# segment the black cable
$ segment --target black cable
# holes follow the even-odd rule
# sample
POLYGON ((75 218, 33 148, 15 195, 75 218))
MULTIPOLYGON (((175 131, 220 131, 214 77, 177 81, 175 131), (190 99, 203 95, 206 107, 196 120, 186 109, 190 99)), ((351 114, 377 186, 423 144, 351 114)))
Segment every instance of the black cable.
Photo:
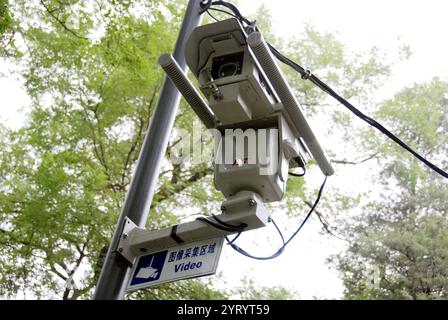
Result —
POLYGON ((271 220, 280 236, 282 241, 283 245, 285 244, 285 239, 283 233, 281 231, 273 218, 271 218, 271 220))
POLYGON ((201 221, 214 227, 214 228, 229 232, 242 232, 247 226, 246 224, 242 224, 239 226, 234 226, 230 227, 216 223, 215 223, 204 217, 199 217, 195 220, 201 221))
POLYGON ((311 215, 314 211, 318 204, 320 200, 327 180, 327 175, 325 178, 318 192, 318 195, 313 205, 303 221, 298 228, 286 242, 282 233, 278 227, 273 219, 271 220, 274 224, 282 239, 283 244, 273 255, 265 257, 261 257, 253 256, 243 249, 235 244, 234 243, 239 234, 231 241, 226 237, 227 242, 234 250, 247 257, 257 260, 268 260, 273 259, 277 257, 282 254, 285 248, 294 238, 300 231, 308 220, 311 215))
POLYGON ((212 6, 221 6, 225 7, 233 12, 237 19, 244 23, 245 23, 248 25, 252 25, 253 23, 243 16, 237 8, 237 7, 230 3, 225 1, 213 1, 210 6, 209 8, 212 6))
POLYGON ((301 177, 305 176, 306 172, 306 168, 305 167, 301 167, 303 170, 303 172, 301 173, 288 172, 289 175, 296 177, 301 177))
POLYGON ((234 230, 239 230, 239 229, 247 227, 247 224, 243 223, 238 226, 233 225, 225 222, 220 219, 217 215, 213 214, 212 213, 213 218, 220 224, 226 227, 236 229, 234 230))
POLYGON ((228 12, 228 11, 215 8, 209 8, 207 11, 207 12, 211 10, 222 13, 226 14, 233 17, 237 19, 239 19, 239 17, 238 17, 232 13, 228 12))
POLYGON ((337 93, 330 87, 316 76, 293 61, 282 54, 276 49, 272 45, 268 44, 271 51, 280 61, 289 66, 301 74, 302 79, 309 80, 321 89, 339 102, 359 118, 385 135, 422 162, 431 169, 446 178, 448 178, 448 173, 438 167, 415 151, 376 120, 366 115, 359 110, 337 93))
POLYGON ((431 169, 439 174, 444 177, 448 179, 448 173, 437 166, 422 156, 417 152, 392 133, 381 124, 374 119, 364 114, 343 98, 334 91, 319 79, 313 75, 311 79, 316 82, 319 83, 319 87, 323 88, 323 90, 329 92, 332 97, 333 97, 341 103, 353 113, 357 116, 382 133, 388 137, 423 163, 431 169))
POLYGON ((211 14, 209 10, 206 11, 206 12, 211 18, 217 22, 220 22, 220 20, 219 20, 214 16, 211 14))
POLYGON ((230 241, 227 236, 225 238, 228 244, 231 244, 235 242, 239 237, 242 233, 243 232, 240 232, 230 241))
POLYGON ((240 233, 231 241, 226 237, 227 244, 231 246, 234 250, 243 255, 250 258, 258 260, 268 260, 273 259, 277 257, 284 251, 285 245, 285 240, 283 235, 281 231, 277 225, 274 219, 271 219, 276 229, 280 236, 282 241, 282 245, 273 255, 265 257, 261 257, 253 256, 243 249, 235 244, 234 245, 235 240, 239 237, 240 233))
POLYGON ((327 176, 325 176, 324 180, 318 192, 318 195, 313 205, 305 218, 302 222, 298 229, 294 232, 292 236, 287 240, 284 246, 285 246, 292 241, 294 237, 295 237, 305 224, 311 215, 314 211, 318 204, 321 198, 327 179, 327 176))
POLYGON ((200 15, 207 11, 210 8, 212 4, 212 0, 202 0, 200 4, 201 9, 199 13, 200 15))
POLYGON ((282 254, 284 250, 284 246, 281 247, 277 252, 270 256, 266 257, 260 257, 254 256, 250 254, 243 249, 233 243, 228 243, 232 248, 233 249, 239 253, 249 258, 257 260, 270 260, 276 258, 282 254))
POLYGON ((238 226, 232 225, 223 221, 213 214, 214 219, 219 223, 215 223, 204 217, 198 217, 196 220, 204 222, 208 224, 217 229, 229 232, 238 232, 236 236, 231 240, 226 236, 225 238, 228 244, 235 250, 242 254, 255 259, 264 260, 272 259, 276 257, 282 253, 286 244, 285 239, 280 229, 273 219, 271 219, 275 227, 281 238, 282 242, 282 247, 274 254, 268 257, 255 257, 246 252, 245 250, 234 244, 234 243, 239 237, 247 226, 248 224, 242 223, 238 226))
POLYGON ((238 226, 233 225, 225 222, 213 214, 213 218, 219 223, 215 223, 204 217, 199 217, 195 220, 201 221, 208 224, 217 229, 229 232, 239 232, 231 241, 227 236, 225 237, 227 244, 231 246, 234 250, 243 255, 250 258, 258 260, 268 260, 273 259, 277 257, 282 254, 285 248, 293 239, 297 235, 308 220, 311 215, 314 211, 320 200, 327 180, 327 175, 325 178, 319 190, 318 195, 313 205, 303 221, 298 228, 288 240, 286 241, 280 229, 276 223, 274 219, 271 219, 275 227, 281 238, 282 242, 282 246, 273 254, 269 256, 265 257, 260 257, 254 256, 250 254, 246 251, 234 243, 236 241, 247 226, 248 224, 242 223, 238 226))

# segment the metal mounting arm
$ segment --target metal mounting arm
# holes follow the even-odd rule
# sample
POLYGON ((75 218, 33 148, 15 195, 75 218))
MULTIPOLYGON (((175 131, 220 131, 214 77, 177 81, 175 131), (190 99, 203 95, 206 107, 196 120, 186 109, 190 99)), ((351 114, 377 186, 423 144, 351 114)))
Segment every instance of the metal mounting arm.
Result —
MULTIPOLYGON (((225 231, 214 227, 202 221, 195 221, 184 223, 160 230, 149 231, 138 227, 129 219, 126 220, 118 247, 118 252, 132 264, 133 264, 136 258, 148 252, 152 252, 182 244, 224 236, 236 233, 236 231, 225 231)), ((223 213, 217 216, 219 220, 232 225, 239 225, 243 223, 247 225, 244 231, 250 230, 266 226, 270 219, 269 212, 263 204, 261 198, 254 192, 243 191, 223 202, 222 207, 223 213)), ((215 221, 210 216, 210 221, 215 221)))

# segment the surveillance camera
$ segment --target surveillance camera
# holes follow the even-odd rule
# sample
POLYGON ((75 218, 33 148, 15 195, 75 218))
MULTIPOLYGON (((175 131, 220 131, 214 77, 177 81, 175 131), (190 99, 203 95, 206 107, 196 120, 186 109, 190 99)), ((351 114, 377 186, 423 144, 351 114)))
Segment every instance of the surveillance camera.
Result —
POLYGON ((247 43, 247 35, 237 19, 229 19, 223 21, 198 27, 193 31, 186 45, 185 56, 189 67, 198 80, 199 88, 208 100, 210 108, 222 125, 234 124, 269 115, 279 110, 279 101, 253 55, 247 43))
MULTIPOLYGON (((198 80, 200 89, 208 100, 209 105, 219 122, 224 126, 247 121, 255 121, 274 114, 279 111, 287 122, 292 131, 294 143, 307 151, 298 158, 306 159, 309 154, 315 159, 321 170, 326 175, 332 175, 334 170, 324 151, 320 145, 288 84, 260 33, 254 31, 248 35, 238 20, 234 18, 198 27, 194 30, 187 41, 185 55, 187 64, 198 80)), ((300 161, 292 161, 292 165, 300 165, 300 161)))
POLYGON ((307 160, 313 157, 324 174, 331 175, 334 171, 322 148, 318 142, 288 84, 260 33, 254 31, 248 35, 237 19, 230 19, 194 28, 186 44, 185 55, 187 64, 198 81, 199 88, 207 100, 205 102, 171 56, 163 55, 158 61, 207 128, 217 129, 219 133, 215 136, 216 144, 215 173, 215 187, 223 193, 227 199, 238 198, 239 192, 248 191, 258 193, 264 202, 278 201, 283 197, 288 179, 288 168, 305 167, 307 160))

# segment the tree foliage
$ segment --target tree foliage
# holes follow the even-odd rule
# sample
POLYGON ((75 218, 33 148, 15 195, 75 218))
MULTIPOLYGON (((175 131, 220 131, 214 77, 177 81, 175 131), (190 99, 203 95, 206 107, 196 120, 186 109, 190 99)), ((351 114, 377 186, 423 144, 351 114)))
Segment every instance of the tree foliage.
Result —
POLYGON ((9 1, 7 0, 1 0, 0 3, 0 36, 4 34, 9 28, 11 24, 11 19, 9 11, 9 1))
MULTIPOLYGON (((26 87, 32 103, 28 124, 22 130, 7 133, 8 140, 2 153, 1 170, 3 177, 1 184, 2 192, 0 198, 2 229, 1 235, 2 249, 0 286, 2 294, 7 295, 22 291, 28 291, 37 296, 62 292, 61 297, 73 299, 91 294, 101 266, 101 258, 110 239, 131 175, 156 100, 162 72, 156 66, 157 57, 163 52, 171 51, 180 17, 178 9, 161 1, 141 3, 150 14, 139 17, 131 13, 132 8, 125 2, 96 2, 92 9, 86 2, 41 1, 37 6, 29 6, 29 2, 17 2, 14 10, 21 10, 28 19, 20 27, 18 37, 26 43, 28 61, 22 75, 26 81, 26 87), (66 285, 72 276, 78 288, 72 290, 66 285), (68 18, 76 20, 68 25, 68 18)), ((157 226, 169 217, 165 216, 152 222, 157 226)))
POLYGON ((300 297, 298 293, 293 290, 289 289, 285 287, 276 285, 271 287, 258 286, 252 278, 245 277, 243 278, 241 287, 234 290, 234 294, 241 299, 248 300, 296 300, 300 297))
MULTIPOLYGON (((381 163, 384 168, 377 178, 377 183, 381 184, 383 191, 378 198, 372 200, 351 220, 346 222, 345 231, 351 242, 347 252, 340 255, 337 260, 346 286, 346 298, 355 299, 448 299, 448 231, 447 207, 448 189, 444 180, 392 144, 371 137, 370 142, 372 148, 376 147, 381 155, 381 163)), ((382 104, 377 114, 406 141, 423 154, 433 159, 443 168, 447 168, 447 133, 448 119, 446 115, 448 84, 435 77, 431 82, 416 85, 404 89, 382 104)))

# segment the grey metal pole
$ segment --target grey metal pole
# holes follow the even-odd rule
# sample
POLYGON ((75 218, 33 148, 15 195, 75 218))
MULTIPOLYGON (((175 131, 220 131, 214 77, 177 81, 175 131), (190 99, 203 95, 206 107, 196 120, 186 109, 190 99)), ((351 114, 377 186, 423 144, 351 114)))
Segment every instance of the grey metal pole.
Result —
MULTIPOLYGON (((165 77, 158 101, 142 147, 132 181, 110 246, 96 287, 94 298, 98 300, 116 300, 123 299, 126 285, 129 279, 130 273, 129 264, 116 252, 125 220, 126 216, 140 227, 144 227, 150 208, 156 186, 161 165, 169 140, 170 134, 172 130, 180 99, 180 94, 171 81, 165 77)), ((200 0, 189 0, 179 35, 175 47, 173 55, 181 68, 186 72, 186 64, 184 54, 185 43, 192 30, 199 25, 201 20, 200 11, 200 0)))

